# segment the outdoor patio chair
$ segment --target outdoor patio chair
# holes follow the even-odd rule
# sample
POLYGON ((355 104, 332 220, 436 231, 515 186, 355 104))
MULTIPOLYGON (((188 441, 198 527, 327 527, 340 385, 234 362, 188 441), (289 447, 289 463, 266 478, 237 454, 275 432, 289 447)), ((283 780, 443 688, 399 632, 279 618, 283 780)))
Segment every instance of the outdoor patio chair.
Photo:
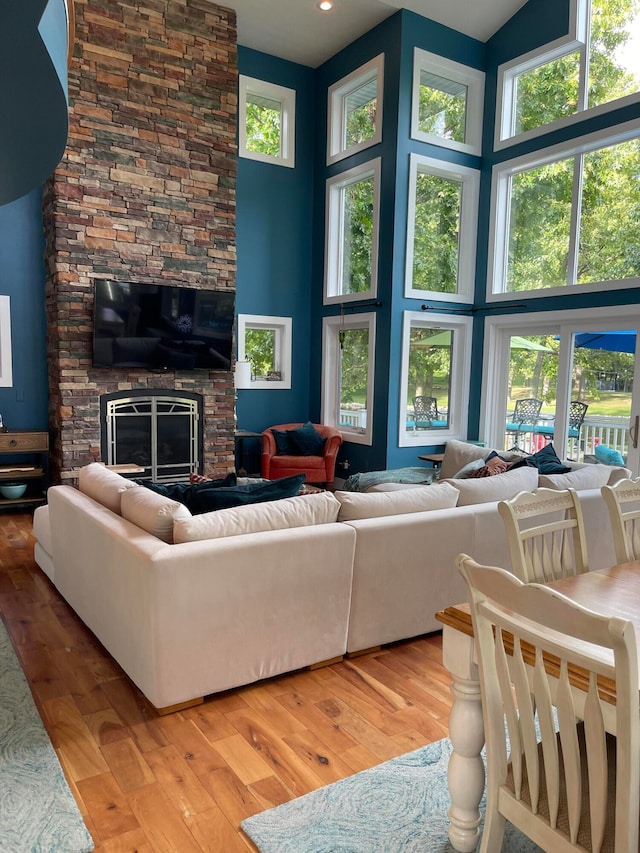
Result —
POLYGON ((514 435, 514 444, 511 450, 519 450, 519 439, 522 432, 532 432, 534 426, 537 422, 540 415, 542 404, 541 400, 534 398, 524 398, 516 401, 514 410, 511 421, 507 422, 505 430, 506 435, 514 435))
MULTIPOLYGON (((580 431, 589 405, 579 400, 572 400, 569 407, 568 428, 567 438, 573 445, 580 436, 580 431)), ((548 424, 537 425, 534 431, 534 435, 542 435, 546 443, 553 440, 555 431, 555 424, 552 422, 548 424)))
POLYGON ((435 427, 447 427, 448 421, 441 416, 438 410, 437 398, 430 396, 426 396, 418 395, 413 398, 414 418, 414 429, 429 429, 435 427))

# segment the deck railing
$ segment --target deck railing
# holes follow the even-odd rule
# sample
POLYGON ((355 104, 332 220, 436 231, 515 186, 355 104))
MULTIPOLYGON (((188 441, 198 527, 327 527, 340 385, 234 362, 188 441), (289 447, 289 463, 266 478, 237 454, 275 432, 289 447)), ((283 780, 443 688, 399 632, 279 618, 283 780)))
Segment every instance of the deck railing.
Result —
MULTIPOLYGON (((625 459, 628 450, 629 428, 629 418, 601 415, 586 416, 580 428, 578 437, 569 437, 567 445, 567 458, 582 462, 586 457, 593 456, 598 445, 604 445, 620 453, 625 459)), ((525 425, 519 435, 515 436, 512 432, 505 436, 505 449, 511 449, 516 443, 518 448, 527 453, 534 453, 541 449, 550 439, 549 435, 545 435, 535 432, 535 425, 525 425)), ((550 422, 545 421, 545 426, 550 422)))

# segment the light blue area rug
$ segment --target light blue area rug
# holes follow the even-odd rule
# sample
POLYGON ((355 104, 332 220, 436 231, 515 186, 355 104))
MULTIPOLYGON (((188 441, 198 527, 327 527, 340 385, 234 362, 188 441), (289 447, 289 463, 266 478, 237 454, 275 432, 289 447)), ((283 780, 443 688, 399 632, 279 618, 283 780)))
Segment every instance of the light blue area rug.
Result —
MULTIPOLYGON (((448 817, 447 763, 451 750, 450 740, 444 739, 244 820, 240 825, 262 853, 455 853, 448 840, 448 817)), ((542 853, 541 849, 508 823, 502 853, 542 853)))
POLYGON ((4 626, 0 620, 0 852, 5 853, 87 853, 94 849, 93 842, 65 779, 56 754, 45 730, 35 705, 30 690, 4 626))

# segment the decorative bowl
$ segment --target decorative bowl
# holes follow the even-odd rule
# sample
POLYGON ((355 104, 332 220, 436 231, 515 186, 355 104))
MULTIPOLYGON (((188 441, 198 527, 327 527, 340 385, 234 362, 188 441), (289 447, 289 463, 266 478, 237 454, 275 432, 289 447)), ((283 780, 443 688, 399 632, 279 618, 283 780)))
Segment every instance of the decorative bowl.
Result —
POLYGON ((0 485, 0 494, 6 499, 16 499, 22 497, 26 491, 27 485, 26 483, 5 483, 0 485))

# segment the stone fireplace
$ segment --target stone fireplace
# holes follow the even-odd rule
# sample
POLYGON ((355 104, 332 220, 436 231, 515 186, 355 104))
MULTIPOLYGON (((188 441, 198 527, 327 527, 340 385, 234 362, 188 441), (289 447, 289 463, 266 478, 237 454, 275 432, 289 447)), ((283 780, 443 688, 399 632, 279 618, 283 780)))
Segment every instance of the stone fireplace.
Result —
POLYGON ((52 482, 74 481, 79 467, 95 460, 109 462, 105 405, 115 397, 149 397, 154 407, 160 398, 199 399, 200 438, 194 443, 190 432, 187 464, 213 474, 226 473, 234 464, 234 390, 231 370, 178 370, 155 373, 137 368, 93 368, 92 341, 94 284, 97 278, 234 291, 236 267, 235 232, 237 64, 235 13, 204 0, 90 0, 75 3, 76 35, 69 75, 70 126, 66 154, 45 188, 44 215, 47 272, 46 293, 50 406, 52 482))

